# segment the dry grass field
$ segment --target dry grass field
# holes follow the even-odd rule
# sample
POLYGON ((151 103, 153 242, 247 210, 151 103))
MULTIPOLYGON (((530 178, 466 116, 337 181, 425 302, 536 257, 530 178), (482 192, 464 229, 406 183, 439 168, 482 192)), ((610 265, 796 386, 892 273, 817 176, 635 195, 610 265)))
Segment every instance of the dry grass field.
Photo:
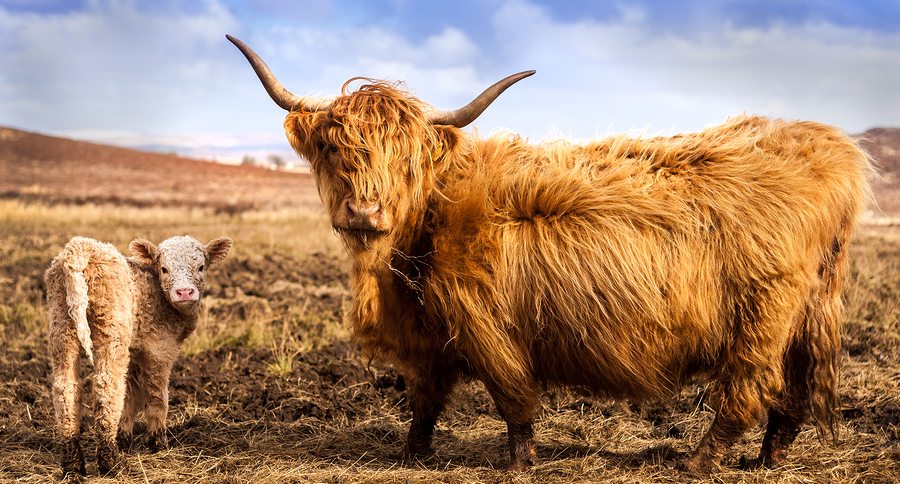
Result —
MULTIPOLYGON (((681 482, 689 478, 673 468, 677 459, 695 445, 713 417, 704 403, 704 386, 691 386, 673 400, 644 404, 585 398, 562 391, 548 391, 535 431, 541 463, 525 473, 506 473, 506 429, 480 382, 462 385, 435 431, 435 455, 420 462, 402 463, 399 455, 411 415, 404 397, 404 379, 384 362, 364 360, 356 354, 341 316, 348 303, 347 258, 322 211, 311 178, 256 169, 195 165, 195 161, 103 147, 0 129, 0 237, 0 481, 43 482, 60 478, 53 440, 42 272, 71 235, 84 235, 108 241, 124 251, 132 238, 144 237, 158 242, 169 235, 188 233, 202 240, 228 234, 236 243, 228 261, 213 271, 199 330, 184 343, 184 355, 173 370, 169 419, 169 450, 151 454, 139 439, 127 454, 127 467, 116 479, 90 477, 91 482, 681 482)), ((900 227, 863 227, 852 247, 852 272, 848 287, 842 363, 840 445, 820 444, 811 425, 804 428, 786 464, 773 470, 743 471, 736 467, 741 456, 755 456, 762 438, 762 428, 752 430, 727 454, 723 468, 708 479, 717 482, 895 482, 900 474, 900 227)), ((96 474, 88 395, 83 420, 89 474, 96 474)), ((90 393, 90 375, 83 374, 83 385, 90 393)))

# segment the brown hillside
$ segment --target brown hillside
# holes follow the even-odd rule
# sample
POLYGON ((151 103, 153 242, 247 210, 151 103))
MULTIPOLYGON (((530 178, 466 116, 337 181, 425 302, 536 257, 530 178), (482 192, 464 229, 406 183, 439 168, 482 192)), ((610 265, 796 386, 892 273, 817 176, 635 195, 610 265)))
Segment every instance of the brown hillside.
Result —
MULTIPOLYGON (((0 128, 0 197, 32 199, 52 202, 107 202, 141 206, 187 206, 212 207, 229 213, 247 209, 302 206, 319 208, 320 204, 312 177, 307 174, 274 171, 257 167, 225 165, 175 156, 141 151, 37 134, 9 128, 0 128)), ((877 203, 876 216, 900 216, 900 128, 873 128, 858 136, 861 144, 876 159, 881 177, 873 183, 877 203)))
POLYGON ((859 135, 860 143, 873 157, 876 161, 881 177, 873 182, 873 187, 878 207, 876 211, 890 216, 900 216, 900 128, 872 128, 859 135))
POLYGON ((312 177, 308 174, 279 172, 257 167, 223 165, 175 156, 141 151, 37 134, 9 128, 0 128, 0 196, 57 202, 106 202, 142 206, 172 206, 211 207, 227 212, 247 209, 320 205, 312 177))

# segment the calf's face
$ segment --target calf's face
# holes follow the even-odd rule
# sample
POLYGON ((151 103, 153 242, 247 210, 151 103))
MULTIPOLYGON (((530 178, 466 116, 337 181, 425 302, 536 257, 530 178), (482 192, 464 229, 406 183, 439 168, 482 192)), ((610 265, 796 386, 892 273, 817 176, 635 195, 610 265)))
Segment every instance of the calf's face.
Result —
POLYGON ((145 239, 137 239, 131 242, 129 248, 138 260, 154 268, 157 274, 161 290, 169 303, 181 312, 192 312, 198 307, 201 295, 205 288, 208 267, 221 261, 226 257, 232 247, 232 239, 225 237, 216 239, 204 245, 190 236, 176 236, 163 241, 158 247, 145 239))

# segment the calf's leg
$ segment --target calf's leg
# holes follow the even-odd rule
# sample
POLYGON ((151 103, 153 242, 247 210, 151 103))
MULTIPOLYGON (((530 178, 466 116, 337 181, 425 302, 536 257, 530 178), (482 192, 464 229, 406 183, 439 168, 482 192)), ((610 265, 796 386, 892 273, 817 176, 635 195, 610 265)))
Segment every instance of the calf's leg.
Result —
POLYGON ((117 468, 121 463, 116 436, 123 411, 126 389, 126 377, 129 359, 128 347, 129 335, 122 334, 113 342, 95 345, 95 375, 94 379, 95 393, 95 425, 98 443, 97 458, 99 474, 106 474, 117 468))
MULTIPOLYGON (((49 341, 52 387, 51 391, 55 415, 55 428, 59 449, 60 462, 64 474, 73 473, 85 475, 85 463, 80 440, 80 425, 81 391, 78 370, 78 360, 81 347, 74 332, 73 322, 71 334, 54 334, 52 329, 55 325, 51 322, 51 335, 49 341)), ((51 321, 61 321, 56 317, 67 318, 65 314, 59 314, 56 307, 50 306, 51 321)))
POLYGON ((128 373, 126 379, 126 394, 122 417, 119 426, 117 440, 120 450, 125 450, 129 448, 133 439, 133 429, 136 416, 139 412, 143 410, 146 403, 146 398, 143 381, 144 377, 141 370, 141 366, 137 363, 140 358, 139 354, 132 352, 128 373))
POLYGON ((146 406, 144 411, 148 428, 147 444, 149 449, 156 451, 162 450, 168 447, 166 432, 166 421, 169 397, 168 390, 171 368, 174 362, 174 357, 163 353, 145 354, 143 371, 145 376, 144 384, 146 393, 146 406))

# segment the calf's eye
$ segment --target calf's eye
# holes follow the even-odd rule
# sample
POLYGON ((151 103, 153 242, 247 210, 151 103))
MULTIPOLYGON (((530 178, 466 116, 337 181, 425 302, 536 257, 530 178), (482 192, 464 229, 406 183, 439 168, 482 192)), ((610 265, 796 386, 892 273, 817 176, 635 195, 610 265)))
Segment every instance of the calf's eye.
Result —
POLYGON ((204 265, 200 265, 198 270, 199 272, 203 272, 204 268, 204 265))
POLYGON ((169 272, 167 268, 165 267, 161 267, 161 273, 163 274, 167 274, 169 272))

